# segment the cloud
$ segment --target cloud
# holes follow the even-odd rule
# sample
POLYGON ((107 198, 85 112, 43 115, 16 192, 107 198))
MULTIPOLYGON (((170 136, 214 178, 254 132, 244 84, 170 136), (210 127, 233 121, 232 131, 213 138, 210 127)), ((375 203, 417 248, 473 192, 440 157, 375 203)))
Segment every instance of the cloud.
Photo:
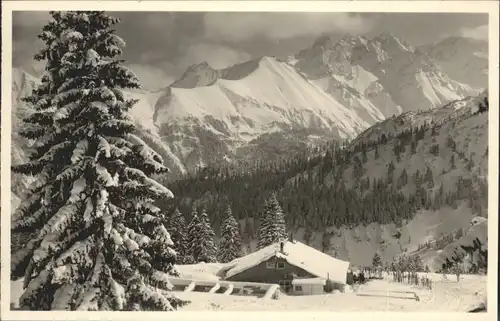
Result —
POLYGON ((127 67, 134 72, 139 79, 142 88, 146 90, 157 90, 165 87, 171 84, 175 80, 173 76, 168 74, 166 71, 156 66, 147 65, 139 64, 128 64, 127 67))
POLYGON ((460 31, 460 35, 464 37, 482 40, 488 40, 488 25, 483 25, 473 28, 465 28, 460 31))
POLYGON ((212 39, 234 42, 249 39, 256 37, 267 37, 274 40, 285 39, 309 35, 315 36, 328 32, 363 33, 370 29, 370 20, 357 14, 345 13, 238 13, 206 13, 204 17, 206 36, 212 39))
POLYGON ((18 26, 28 28, 36 28, 41 29, 41 27, 47 23, 51 17, 48 11, 13 11, 13 18, 12 22, 14 27, 18 26))
POLYGON ((176 59, 172 60, 165 59, 161 60, 160 57, 152 53, 150 55, 145 53, 142 61, 127 65, 139 78, 143 88, 147 90, 155 90, 166 87, 181 76, 190 65, 206 62, 212 67, 216 69, 221 69, 242 62, 247 61, 252 58, 248 53, 230 48, 223 45, 206 43, 194 43, 183 48, 182 51, 176 59))
POLYGON ((34 60, 34 56, 42 47, 42 45, 38 39, 34 39, 31 41, 22 41, 13 39, 12 44, 12 63, 13 67, 21 68, 27 72, 35 76, 40 76, 45 67, 45 61, 38 61, 34 60))
POLYGON ((222 45, 203 43, 195 44, 188 47, 180 62, 180 64, 183 68, 196 63, 206 62, 215 69, 220 69, 231 66, 235 64, 250 60, 251 56, 247 53, 230 48, 222 45))

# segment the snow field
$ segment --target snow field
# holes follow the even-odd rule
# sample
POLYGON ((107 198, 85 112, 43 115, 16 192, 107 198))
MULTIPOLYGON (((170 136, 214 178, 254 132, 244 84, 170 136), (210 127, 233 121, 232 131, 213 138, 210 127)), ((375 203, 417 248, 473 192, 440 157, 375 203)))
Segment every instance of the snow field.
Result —
MULTIPOLYGON (((178 297, 192 302, 181 310, 184 311, 216 310, 233 311, 315 311, 378 311, 465 312, 485 301, 487 282, 487 276, 469 275, 462 275, 458 284, 455 275, 447 275, 447 280, 443 280, 442 275, 435 273, 426 274, 433 282, 432 290, 401 283, 392 282, 389 276, 381 280, 372 280, 362 285, 356 290, 360 293, 379 292, 380 296, 358 296, 355 292, 300 296, 289 296, 281 294, 277 300, 269 299, 263 299, 252 296, 225 295, 205 292, 173 292, 178 297), (398 293, 390 293, 390 291, 409 291, 414 292, 419 296, 420 300, 397 298, 386 298, 385 292, 392 296, 404 296, 398 293)), ((184 278, 190 273, 193 278, 218 280, 215 274, 223 264, 207 264, 186 265, 178 267, 184 278)), ((17 301, 22 292, 22 279, 11 283, 11 304, 18 305, 17 301)))
POLYGON ((439 275, 435 275, 437 279, 433 285, 433 289, 429 290, 405 284, 395 283, 388 280, 374 280, 362 285, 360 291, 380 291, 380 296, 359 296, 354 292, 304 296, 292 296, 282 295, 276 300, 266 300, 254 297, 215 294, 199 292, 177 292, 174 294, 183 299, 191 300, 191 304, 185 307, 183 311, 217 310, 232 311, 341 311, 387 311, 454 312, 465 312, 483 302, 486 289, 486 277, 480 276, 464 276, 458 284, 451 274, 446 281, 442 281, 439 275), (408 291, 415 292, 421 300, 398 298, 387 298, 384 292, 391 296, 403 296, 397 293, 392 293, 389 291, 408 291))

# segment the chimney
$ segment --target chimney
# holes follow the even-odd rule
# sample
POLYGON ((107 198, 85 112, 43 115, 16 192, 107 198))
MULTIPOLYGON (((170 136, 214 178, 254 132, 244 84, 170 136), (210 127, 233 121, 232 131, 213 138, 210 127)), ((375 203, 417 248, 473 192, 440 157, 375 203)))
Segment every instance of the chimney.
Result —
POLYGON ((280 250, 283 254, 284 252, 284 242, 282 242, 284 241, 280 242, 280 250))

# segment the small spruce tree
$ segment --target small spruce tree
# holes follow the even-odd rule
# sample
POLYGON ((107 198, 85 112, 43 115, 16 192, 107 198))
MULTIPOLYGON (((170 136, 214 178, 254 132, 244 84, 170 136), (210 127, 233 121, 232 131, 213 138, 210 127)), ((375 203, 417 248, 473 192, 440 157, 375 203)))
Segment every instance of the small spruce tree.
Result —
POLYGON ((456 169, 455 157, 453 153, 450 158, 450 168, 451 170, 456 169))
POLYGON ((206 210, 203 209, 198 222, 193 228, 197 235, 195 240, 192 245, 192 254, 196 262, 212 263, 217 261, 217 248, 215 244, 215 234, 211 226, 206 210))
POLYGON ((187 227, 186 260, 185 258, 186 264, 190 264, 197 263, 197 258, 195 254, 197 250, 196 251, 196 247, 199 243, 199 234, 197 229, 200 224, 200 219, 197 212, 196 207, 193 207, 191 216, 191 220, 187 227))
POLYGON ((380 255, 377 251, 373 256, 372 261, 372 266, 373 270, 379 270, 382 266, 383 265, 381 256, 380 255))
POLYGON ((171 238, 174 244, 174 248, 177 254, 178 258, 176 262, 178 264, 187 264, 186 260, 187 250, 187 245, 186 222, 183 214, 176 208, 174 212, 169 219, 168 230, 171 236, 171 238))
POLYGON ((242 256, 242 248, 240 232, 239 226, 232 213, 231 207, 230 209, 229 205, 226 211, 226 216, 222 224, 221 238, 219 246, 219 262, 226 263, 231 261, 238 257, 242 256))
POLYGON ((413 258, 414 266, 414 270, 417 272, 423 272, 425 270, 423 262, 421 257, 419 256, 421 255, 415 255, 413 258))
POLYGON ((287 240, 286 223, 285 224, 284 214, 274 192, 270 197, 265 204, 264 209, 263 218, 260 225, 258 245, 259 249, 278 242, 287 240))
POLYGON ((427 166, 427 170, 425 174, 424 178, 428 185, 428 188, 433 188, 434 186, 434 180, 432 171, 429 166, 428 168, 427 166))

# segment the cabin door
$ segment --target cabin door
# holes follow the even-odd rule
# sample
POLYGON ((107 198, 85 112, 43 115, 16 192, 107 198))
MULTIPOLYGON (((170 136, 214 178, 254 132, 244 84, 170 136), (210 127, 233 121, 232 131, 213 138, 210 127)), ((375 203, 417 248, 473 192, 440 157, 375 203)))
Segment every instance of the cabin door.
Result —
POLYGON ((289 293, 292 289, 292 284, 291 280, 281 280, 280 279, 279 284, 281 288, 285 293, 289 293))

